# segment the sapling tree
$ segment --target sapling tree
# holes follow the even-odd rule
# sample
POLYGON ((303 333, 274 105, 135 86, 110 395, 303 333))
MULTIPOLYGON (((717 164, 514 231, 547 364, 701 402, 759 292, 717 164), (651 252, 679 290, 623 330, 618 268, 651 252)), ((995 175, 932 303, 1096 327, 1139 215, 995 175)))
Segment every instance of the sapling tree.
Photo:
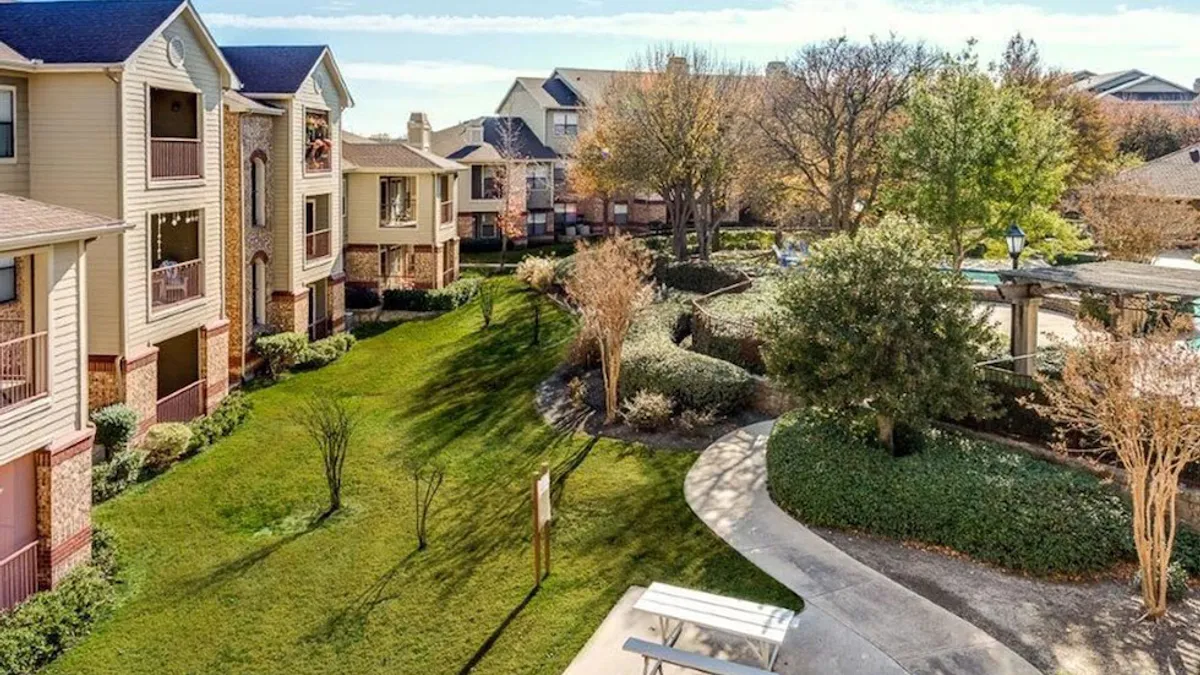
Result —
POLYGON ((485 329, 489 328, 492 321, 494 310, 494 288, 486 279, 479 287, 480 308, 482 320, 482 328, 485 329))
POLYGON ((605 389, 606 423, 613 423, 619 411, 618 392, 623 346, 635 314, 650 301, 651 287, 648 280, 651 266, 651 256, 642 243, 623 235, 617 235, 594 245, 578 244, 574 269, 566 282, 566 291, 581 313, 584 330, 594 337, 600 348, 601 366, 605 389))
POLYGON ((357 423, 356 417, 344 400, 334 396, 313 394, 296 409, 294 419, 302 427, 321 454, 329 501, 328 507, 322 517, 333 514, 342 507, 342 491, 345 461, 357 423))
POLYGON ((1178 329, 1170 327, 1136 339, 1126 332, 1106 332, 1095 326, 1081 332, 1081 343, 1067 348, 1061 379, 1040 378, 1045 404, 1029 404, 1060 424, 1060 450, 1069 451, 1065 441, 1070 432, 1101 439, 1102 452, 1113 452, 1125 470, 1132 506, 1132 532, 1141 575, 1141 590, 1146 618, 1159 618, 1166 613, 1171 557, 1177 530, 1176 504, 1181 474, 1189 463, 1200 461, 1200 352, 1177 344, 1178 329))
POLYGON ((410 457, 405 461, 406 468, 413 481, 413 488, 415 529, 418 545, 418 550, 424 550, 428 544, 428 522, 434 500, 444 481, 446 472, 445 465, 438 461, 414 457, 410 457))

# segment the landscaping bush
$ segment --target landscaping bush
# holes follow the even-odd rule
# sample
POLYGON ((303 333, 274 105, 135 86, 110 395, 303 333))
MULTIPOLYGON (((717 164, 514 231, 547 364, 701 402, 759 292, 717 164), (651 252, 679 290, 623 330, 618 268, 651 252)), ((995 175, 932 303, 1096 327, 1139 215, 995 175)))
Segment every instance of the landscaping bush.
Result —
POLYGON ((706 294, 732 286, 745 280, 744 276, 735 270, 707 262, 666 262, 660 257, 656 262, 654 273, 656 280, 668 287, 694 293, 706 294))
MULTIPOLYGON (((1188 590, 1188 573, 1178 561, 1172 561, 1168 567, 1167 574, 1167 600, 1173 602, 1178 602, 1186 597, 1188 590)), ((1140 568, 1134 575, 1131 585, 1133 593, 1141 594, 1142 572, 1140 568)))
POLYGON ((737 251, 770 250, 775 241, 775 231, 764 229, 732 229, 723 227, 718 231, 719 250, 737 251))
POLYGON ((637 392, 634 396, 623 403, 621 414, 625 421, 638 430, 647 431, 657 430, 665 426, 669 421, 674 407, 672 401, 663 395, 642 390, 637 392))
POLYGON ((697 312, 693 317, 692 349, 702 354, 733 363, 753 373, 760 374, 765 373, 765 366, 760 349, 761 343, 752 317, 728 318, 718 315, 710 310, 697 312))
POLYGON ((0 673, 33 673, 45 666, 87 635, 97 621, 107 616, 115 604, 116 596, 113 580, 116 570, 111 538, 100 528, 93 531, 93 564, 81 566, 67 575, 54 590, 36 594, 9 613, 0 615, 0 673))
POLYGON ((379 306, 381 302, 380 294, 374 289, 354 286, 346 286, 345 304, 347 309, 371 309, 379 306))
POLYGON ((530 256, 518 262, 515 272, 516 278, 537 291, 547 292, 556 281, 558 260, 550 257, 530 256))
POLYGON ((678 424, 683 433, 699 435, 716 424, 719 417, 717 413, 713 410, 706 410, 702 411, 690 409, 685 409, 679 416, 678 424))
POLYGON ((115 454, 109 461, 93 466, 92 471, 92 498, 93 504, 98 504, 114 497, 138 482, 140 478, 146 457, 145 453, 136 449, 127 449, 115 454))
POLYGON ((478 291, 482 280, 477 278, 465 278, 450 284, 444 288, 435 290, 413 289, 392 289, 384 292, 383 301, 383 309, 394 311, 450 311, 469 302, 478 291))
POLYGON ((189 425, 192 433, 190 450, 194 452, 210 445, 219 439, 229 435, 246 420, 250 411, 250 403, 242 392, 232 392, 207 416, 195 420, 189 425))
POLYGON ((288 370, 294 367, 303 354, 308 342, 307 336, 298 332, 286 332, 258 337, 254 344, 255 349, 266 361, 268 368, 268 373, 272 378, 276 378, 288 370))
POLYGON ((90 418, 96 429, 95 442, 106 447, 110 455, 114 455, 126 449, 130 441, 136 433, 138 424, 138 415, 134 410, 123 404, 114 404, 98 410, 92 413, 90 418))
POLYGON ((307 345, 297 360, 296 367, 302 369, 315 369, 323 367, 335 361, 352 348, 357 340, 351 333, 340 333, 307 345))
POLYGON ((620 385, 623 397, 627 398, 642 390, 662 394, 685 408, 712 409, 725 413, 738 410, 748 403, 754 391, 753 377, 747 371, 731 363, 683 349, 676 343, 687 334, 690 323, 690 308, 676 299, 652 306, 635 323, 625 344, 620 385))
POLYGON ((141 449, 145 454, 146 465, 158 470, 164 469, 180 459, 189 448, 192 440, 192 432, 188 425, 180 423, 161 423, 151 427, 141 445, 141 449))
MULTIPOLYGON (((873 442, 874 424, 869 418, 846 419, 809 411, 787 415, 777 423, 768 445, 768 470, 771 494, 780 506, 808 525, 859 530, 894 538, 945 546, 987 562, 1037 574, 1098 572, 1135 558, 1130 532, 1130 511, 1123 498, 1092 475, 951 433, 928 431, 923 452, 895 459, 873 442)), ((1180 528, 1175 557, 1190 574, 1200 573, 1200 536, 1180 528)))

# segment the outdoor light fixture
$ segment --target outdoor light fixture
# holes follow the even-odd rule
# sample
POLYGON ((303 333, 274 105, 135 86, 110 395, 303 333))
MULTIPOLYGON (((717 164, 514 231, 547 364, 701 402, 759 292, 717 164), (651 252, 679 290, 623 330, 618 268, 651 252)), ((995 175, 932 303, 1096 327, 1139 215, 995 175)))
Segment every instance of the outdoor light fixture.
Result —
POLYGON ((1013 270, 1018 269, 1020 257, 1026 244, 1026 235, 1014 220, 1005 234, 1005 238, 1009 254, 1013 262, 1013 270))

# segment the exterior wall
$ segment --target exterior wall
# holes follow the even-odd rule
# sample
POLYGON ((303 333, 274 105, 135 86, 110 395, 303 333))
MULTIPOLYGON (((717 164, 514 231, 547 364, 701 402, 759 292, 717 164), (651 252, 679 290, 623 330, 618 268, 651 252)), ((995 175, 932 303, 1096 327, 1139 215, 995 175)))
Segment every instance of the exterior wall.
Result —
POLYGON ((243 195, 242 126, 241 115, 225 108, 224 112, 223 129, 223 166, 224 194, 223 212, 224 232, 223 248, 224 262, 230 272, 224 276, 225 315, 230 321, 228 343, 228 380, 239 381, 244 371, 245 360, 247 296, 244 286, 248 286, 243 241, 243 204, 251 208, 243 195))
POLYGON ((201 331, 200 372, 205 385, 206 414, 212 412, 227 395, 229 385, 228 366, 231 349, 229 340, 231 323, 228 319, 207 324, 201 331))
POLYGON ((124 403, 138 414, 138 437, 142 436, 157 420, 158 347, 147 347, 137 353, 132 354, 123 362, 121 376, 124 393, 124 403))
POLYGON ((329 308, 333 321, 333 332, 337 333, 345 330, 346 309, 345 306, 345 290, 346 274, 339 274, 330 278, 329 283, 328 296, 329 308))
POLYGON ((303 332, 307 330, 308 324, 308 301, 307 288, 296 292, 282 291, 276 291, 271 294, 267 309, 269 323, 277 330, 303 332))
POLYGON ((127 69, 123 81, 125 221, 136 226, 124 237, 123 258, 126 334, 123 354, 128 354, 219 319, 223 310, 223 262, 222 194, 223 92, 219 69, 208 54, 188 19, 182 15, 136 55, 127 69), (153 213, 200 210, 204 295, 199 299, 152 312, 149 295, 149 268, 151 252, 150 218, 153 213), (200 133, 202 141, 202 179, 151 183, 147 156, 149 145, 148 95, 150 86, 196 92, 200 97, 200 133), (167 59, 167 42, 174 37, 181 38, 185 49, 184 64, 176 69, 167 59))
POLYGON ((91 528, 91 465, 94 430, 88 429, 58 439, 47 448, 35 453, 38 551, 38 587, 42 590, 52 588, 73 568, 90 560, 91 528))
POLYGON ((519 81, 511 90, 508 96, 501 103, 497 110, 499 115, 520 117, 539 139, 547 139, 545 111, 519 81))
POLYGON ((86 282, 81 273, 86 258, 83 242, 70 242, 36 250, 32 288, 28 289, 33 300, 34 328, 48 332, 48 394, 42 398, 25 402, 0 414, 0 464, 48 445, 56 439, 83 429, 87 418, 87 381, 84 376, 87 324, 85 314, 86 282))
POLYGON ((28 196, 30 192, 30 149, 29 134, 30 114, 28 81, 24 75, 0 71, 0 87, 14 86, 16 98, 15 104, 16 112, 14 131, 15 139, 15 158, 0 160, 0 192, 21 196, 28 196))
POLYGON ((349 244, 357 245, 374 244, 388 244, 392 245, 430 243, 433 239, 436 226, 437 206, 434 202, 433 174, 373 173, 354 173, 346 174, 347 191, 347 217, 349 244), (379 223, 380 178, 384 176, 398 176, 411 175, 416 181, 416 227, 381 227, 379 223))
POLYGON ((567 108, 552 108, 543 110, 543 125, 544 135, 539 135, 544 144, 563 156, 568 156, 573 151, 576 137, 564 135, 558 136, 554 134, 553 121, 553 115, 558 112, 565 113, 572 112, 578 115, 579 126, 582 130, 583 118, 583 111, 579 109, 567 108))
POLYGON ((475 226, 475 219, 473 213, 459 213, 457 220, 457 230, 458 238, 463 239, 470 239, 474 238, 475 226))

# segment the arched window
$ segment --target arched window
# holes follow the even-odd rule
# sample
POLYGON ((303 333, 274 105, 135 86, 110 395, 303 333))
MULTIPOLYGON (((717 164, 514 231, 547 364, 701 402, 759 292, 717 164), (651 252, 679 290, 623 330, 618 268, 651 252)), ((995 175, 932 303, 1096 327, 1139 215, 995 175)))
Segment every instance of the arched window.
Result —
POLYGON ((257 226, 264 226, 266 222, 266 169, 264 159, 260 156, 256 156, 252 159, 250 175, 250 193, 252 225, 257 226))
POLYGON ((254 326, 262 326, 267 324, 266 309, 267 298, 266 293, 266 278, 267 270, 265 262, 261 259, 255 259, 251 264, 250 274, 251 282, 250 294, 251 298, 251 318, 254 326))

